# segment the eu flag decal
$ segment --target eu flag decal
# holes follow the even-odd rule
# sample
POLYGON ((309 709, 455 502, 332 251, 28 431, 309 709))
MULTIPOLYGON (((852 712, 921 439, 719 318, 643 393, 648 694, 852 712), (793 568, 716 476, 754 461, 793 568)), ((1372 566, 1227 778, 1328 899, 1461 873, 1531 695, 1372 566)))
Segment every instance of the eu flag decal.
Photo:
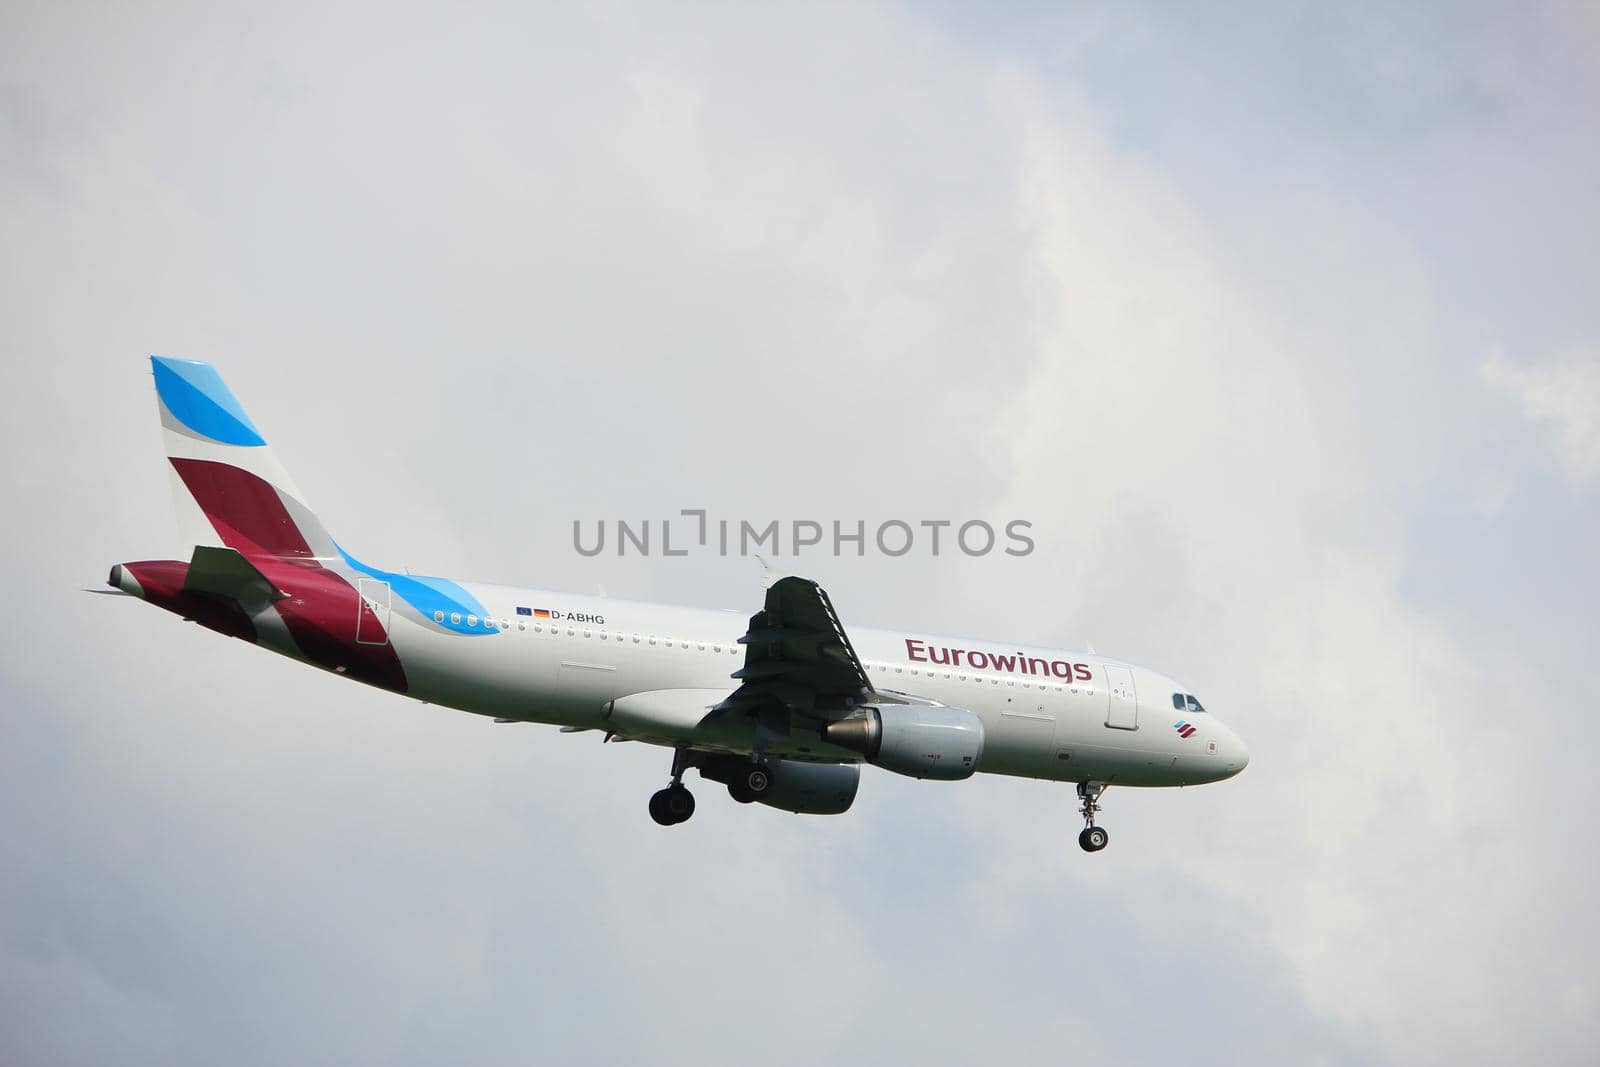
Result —
POLYGON ((517 606, 516 611, 517 615, 522 616, 532 616, 532 609, 527 607, 517 606))

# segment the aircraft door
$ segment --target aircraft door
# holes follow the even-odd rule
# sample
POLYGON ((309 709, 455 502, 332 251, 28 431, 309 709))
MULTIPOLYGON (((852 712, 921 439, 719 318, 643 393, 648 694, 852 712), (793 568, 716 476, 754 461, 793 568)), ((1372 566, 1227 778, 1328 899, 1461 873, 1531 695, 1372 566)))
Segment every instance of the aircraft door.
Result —
POLYGON ((1102 666, 1106 681, 1108 699, 1106 725, 1113 728, 1131 730, 1137 729, 1137 702, 1132 671, 1126 667, 1102 666))
POLYGON ((374 645, 384 645, 389 643, 388 633, 391 609, 391 591, 389 582, 363 577, 358 580, 359 604, 355 639, 357 644, 374 645))

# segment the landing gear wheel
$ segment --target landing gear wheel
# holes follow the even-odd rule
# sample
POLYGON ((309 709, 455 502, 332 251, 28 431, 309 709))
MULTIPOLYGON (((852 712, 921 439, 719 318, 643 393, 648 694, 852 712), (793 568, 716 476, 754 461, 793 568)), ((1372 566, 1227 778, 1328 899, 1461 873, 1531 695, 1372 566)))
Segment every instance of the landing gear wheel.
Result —
POLYGON ((742 776, 742 783, 745 790, 754 798, 759 798, 765 794, 771 789, 773 782, 773 777, 770 769, 765 764, 755 764, 746 769, 742 776))
POLYGON ((687 821, 693 814, 695 810, 695 801, 693 796, 686 787, 679 785, 671 786, 665 791, 667 795, 664 805, 674 824, 687 821))
POLYGON ((649 811, 653 820, 663 826, 675 825, 686 821, 694 814, 695 802, 692 794, 683 785, 673 785, 659 791, 652 795, 649 804, 649 811))
POLYGON ((735 773, 728 785, 729 794, 737 802, 747 804, 759 799, 771 790, 773 783, 772 769, 765 764, 755 763, 735 773))
POLYGON ((667 826, 673 824, 673 819, 666 809, 666 801, 669 790, 663 788, 652 795, 648 806, 651 817, 658 825, 667 826))
POLYGON ((1090 826, 1084 829, 1079 836, 1080 847, 1087 852, 1097 852, 1105 848, 1108 843, 1109 837, 1107 831, 1102 828, 1090 826))
POLYGON ((663 789, 656 792, 650 797, 648 808, 651 818, 659 825, 671 825, 671 819, 665 809, 665 799, 667 790, 663 789))

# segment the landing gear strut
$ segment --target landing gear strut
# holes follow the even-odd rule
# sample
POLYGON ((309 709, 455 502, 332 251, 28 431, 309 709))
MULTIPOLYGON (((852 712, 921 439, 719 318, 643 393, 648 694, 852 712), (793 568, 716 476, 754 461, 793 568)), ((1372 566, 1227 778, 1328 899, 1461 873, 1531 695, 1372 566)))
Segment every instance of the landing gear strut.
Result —
POLYGON ((669 826, 687 821, 695 811, 695 798, 682 783, 682 775, 693 762, 688 749, 682 748, 675 750, 672 768, 672 776, 669 786, 653 794, 649 802, 649 812, 654 821, 660 825, 669 826))
POLYGON ((1105 848, 1109 840, 1107 831, 1095 825, 1095 815, 1100 809, 1099 798, 1105 787, 1104 783, 1090 781, 1077 784, 1077 792, 1082 801, 1081 812, 1085 821, 1085 826, 1078 838, 1080 846, 1086 852, 1097 852, 1105 848))

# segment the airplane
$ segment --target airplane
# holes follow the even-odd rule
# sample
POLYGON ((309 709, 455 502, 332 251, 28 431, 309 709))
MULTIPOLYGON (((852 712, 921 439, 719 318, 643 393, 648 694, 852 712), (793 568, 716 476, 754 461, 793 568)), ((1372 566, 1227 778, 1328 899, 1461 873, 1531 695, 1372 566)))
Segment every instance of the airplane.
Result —
POLYGON ((1089 853, 1106 848, 1109 837, 1096 819, 1105 788, 1187 786, 1232 778, 1248 764, 1247 746, 1182 684, 1156 671, 1095 653, 903 630, 846 629, 823 587, 799 575, 773 576, 754 614, 653 604, 414 575, 362 563, 328 533, 215 368, 206 362, 151 356, 159 413, 189 559, 121 562, 110 569, 107 592, 134 596, 212 630, 381 689, 504 722, 547 724, 671 749, 670 782, 650 797, 648 812, 663 827, 684 823, 696 810, 684 773, 724 785, 733 800, 804 814, 841 814, 856 800, 862 763, 922 780, 954 781, 985 773, 1076 783, 1084 825, 1078 844, 1089 853))

